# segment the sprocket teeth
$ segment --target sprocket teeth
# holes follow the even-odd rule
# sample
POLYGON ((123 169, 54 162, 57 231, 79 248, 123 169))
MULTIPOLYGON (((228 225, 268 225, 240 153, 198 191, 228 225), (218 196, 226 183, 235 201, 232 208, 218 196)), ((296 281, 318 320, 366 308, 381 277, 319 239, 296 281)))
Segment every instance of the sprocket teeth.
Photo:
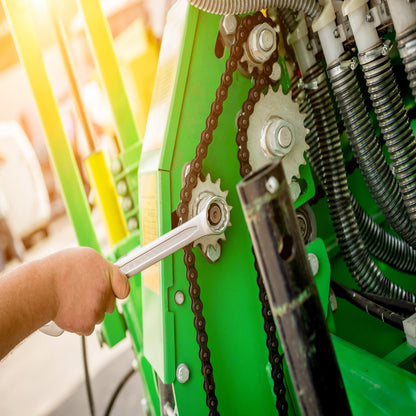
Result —
MULTIPOLYGON (((199 177, 197 184, 193 190, 191 199, 189 203, 189 220, 191 217, 193 212, 195 212, 198 204, 203 196, 206 196, 210 194, 213 196, 215 195, 220 197, 226 200, 229 190, 221 191, 221 179, 219 178, 213 183, 210 173, 206 173, 205 180, 201 180, 199 177)), ((220 240, 225 240, 226 238, 224 233, 217 235, 209 235, 201 238, 193 242, 193 247, 200 246, 202 252, 205 253, 210 245, 216 248, 220 240)), ((233 208, 227 204, 229 211, 233 208)), ((231 226, 230 221, 228 226, 231 226)))
POLYGON ((275 92, 269 85, 266 93, 262 94, 260 99, 254 108, 247 131, 247 135, 248 139, 247 146, 250 156, 249 161, 255 171, 271 161, 262 150, 259 139, 262 133, 262 129, 269 119, 273 117, 279 117, 292 124, 295 131, 295 143, 291 151, 281 158, 286 175, 289 180, 300 175, 299 169, 300 165, 307 164, 303 153, 309 148, 306 143, 305 138, 308 132, 304 125, 306 115, 300 112, 298 103, 293 101, 291 92, 285 95, 280 88, 275 92))

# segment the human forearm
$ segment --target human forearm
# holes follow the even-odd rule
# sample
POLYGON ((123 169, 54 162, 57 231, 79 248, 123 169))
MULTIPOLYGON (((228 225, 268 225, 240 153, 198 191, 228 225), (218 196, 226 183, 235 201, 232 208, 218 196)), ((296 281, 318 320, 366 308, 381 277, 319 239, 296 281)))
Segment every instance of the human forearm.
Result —
POLYGON ((42 261, 33 261, 22 266, 0 277, 0 359, 4 357, 8 352, 25 338, 49 321, 55 316, 56 303, 51 290, 51 278, 50 274, 45 272, 42 261))
POLYGON ((24 265, 7 274, 0 278, 0 359, 11 349, 27 336, 51 320, 64 330, 84 335, 92 334, 95 325, 103 320, 106 313, 111 313, 115 305, 115 297, 124 298, 128 295, 130 287, 127 277, 115 266, 106 260, 95 251, 91 249, 78 247, 61 251, 39 260, 24 265))

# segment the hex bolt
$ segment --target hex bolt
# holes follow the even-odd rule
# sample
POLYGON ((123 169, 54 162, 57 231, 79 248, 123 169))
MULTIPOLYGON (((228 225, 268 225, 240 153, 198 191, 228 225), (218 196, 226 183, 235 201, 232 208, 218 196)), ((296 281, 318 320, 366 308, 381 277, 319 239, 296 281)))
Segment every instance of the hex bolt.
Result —
POLYGON ((249 53, 255 62, 260 63, 266 62, 269 59, 276 48, 277 47, 276 34, 275 30, 269 25, 266 23, 262 23, 264 24, 257 25, 250 33, 248 41, 249 53))
POLYGON ((271 50, 273 48, 274 44, 275 36, 272 31, 271 31, 267 29, 263 29, 260 33, 259 38, 259 44, 262 49, 267 52, 271 50))
POLYGON ((179 383, 183 384, 187 382, 189 380, 190 376, 190 371, 187 365, 183 363, 179 364, 176 370, 176 377, 179 383))
POLYGON ((260 139, 260 145, 266 157, 272 159, 285 156, 291 150, 295 143, 294 136, 294 128, 292 124, 278 117, 271 117, 262 132, 262 135, 260 139))
POLYGON ((319 270, 319 260, 317 256, 313 253, 308 253, 307 257, 314 277, 315 276, 318 274, 319 270))
POLYGON ((183 305, 183 304, 185 300, 185 296, 183 292, 179 290, 175 293, 174 298, 177 305, 183 305))
POLYGON ((278 142, 280 146, 286 149, 287 148, 291 145, 293 139, 292 132, 288 126, 281 126, 276 132, 278 142))
POLYGON ((235 33, 237 26, 237 20, 235 16, 233 15, 225 15, 222 20, 222 24, 224 31, 226 35, 230 35, 234 33, 235 33))
POLYGON ((268 178, 265 185, 266 189, 270 194, 274 194, 277 190, 279 186, 278 181, 274 176, 272 176, 268 178))

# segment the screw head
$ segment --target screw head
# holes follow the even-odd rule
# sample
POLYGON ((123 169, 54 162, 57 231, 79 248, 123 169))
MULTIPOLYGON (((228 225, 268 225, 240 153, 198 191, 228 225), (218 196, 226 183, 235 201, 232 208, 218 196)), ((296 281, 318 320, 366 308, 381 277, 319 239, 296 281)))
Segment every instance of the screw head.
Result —
POLYGON ((265 186, 267 191, 271 194, 274 194, 278 189, 279 185, 278 181, 274 176, 270 176, 266 182, 265 186))
POLYGON ((128 211, 132 209, 133 207, 133 203, 131 198, 129 197, 124 197, 122 201, 122 207, 124 211, 128 211))
POLYGON ((183 292, 179 290, 175 293, 174 297, 176 304, 181 305, 183 304, 185 300, 185 296, 183 292))
POLYGON ((128 190, 126 182, 123 180, 122 180, 117 183, 117 191, 120 195, 124 195, 123 196, 127 194, 128 190))
POLYGON ((127 224, 129 231, 132 231, 138 228, 138 222, 137 218, 133 216, 134 217, 130 217, 127 223, 127 224))
POLYGON ((111 169, 113 174, 117 174, 120 173, 122 169, 122 165, 120 160, 118 159, 114 159, 111 163, 111 169))
POLYGON ((183 363, 179 364, 176 370, 176 377, 179 383, 183 384, 187 382, 189 380, 190 376, 190 371, 187 365, 183 363))
POLYGON ((319 270, 319 260, 317 256, 313 253, 308 253, 307 257, 314 277, 315 276, 318 274, 319 270))

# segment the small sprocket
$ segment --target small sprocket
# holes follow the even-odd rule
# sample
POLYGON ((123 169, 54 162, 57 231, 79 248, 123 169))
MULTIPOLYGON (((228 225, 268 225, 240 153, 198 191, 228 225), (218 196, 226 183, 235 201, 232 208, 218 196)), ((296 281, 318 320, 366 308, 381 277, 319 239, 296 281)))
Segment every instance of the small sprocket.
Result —
MULTIPOLYGON (((199 178, 197 184, 193 190, 191 199, 189 203, 189 216, 188 220, 192 217, 198 214, 198 209, 202 201, 213 196, 218 196, 226 200, 229 191, 222 191, 220 187, 220 179, 218 178, 216 182, 212 182, 210 174, 208 173, 204 181, 199 178)), ((202 237, 194 242, 193 245, 195 248, 199 244, 203 254, 211 261, 214 260, 207 254, 210 252, 214 252, 220 250, 219 243, 220 240, 225 240, 226 238, 224 233, 217 235, 210 235, 202 237)), ((228 212, 233 208, 227 204, 228 212)), ((230 226, 231 222, 227 225, 230 226)))
POLYGON ((255 106, 249 121, 249 126, 247 132, 247 146, 250 156, 249 161, 254 171, 260 168, 272 160, 281 159, 288 182, 290 183, 293 177, 298 178, 300 165, 306 164, 304 153, 308 148, 305 138, 307 134, 307 130, 304 126, 305 115, 300 113, 298 104, 292 100, 291 93, 284 95, 280 88, 275 92, 270 86, 267 93, 263 94, 255 106))

